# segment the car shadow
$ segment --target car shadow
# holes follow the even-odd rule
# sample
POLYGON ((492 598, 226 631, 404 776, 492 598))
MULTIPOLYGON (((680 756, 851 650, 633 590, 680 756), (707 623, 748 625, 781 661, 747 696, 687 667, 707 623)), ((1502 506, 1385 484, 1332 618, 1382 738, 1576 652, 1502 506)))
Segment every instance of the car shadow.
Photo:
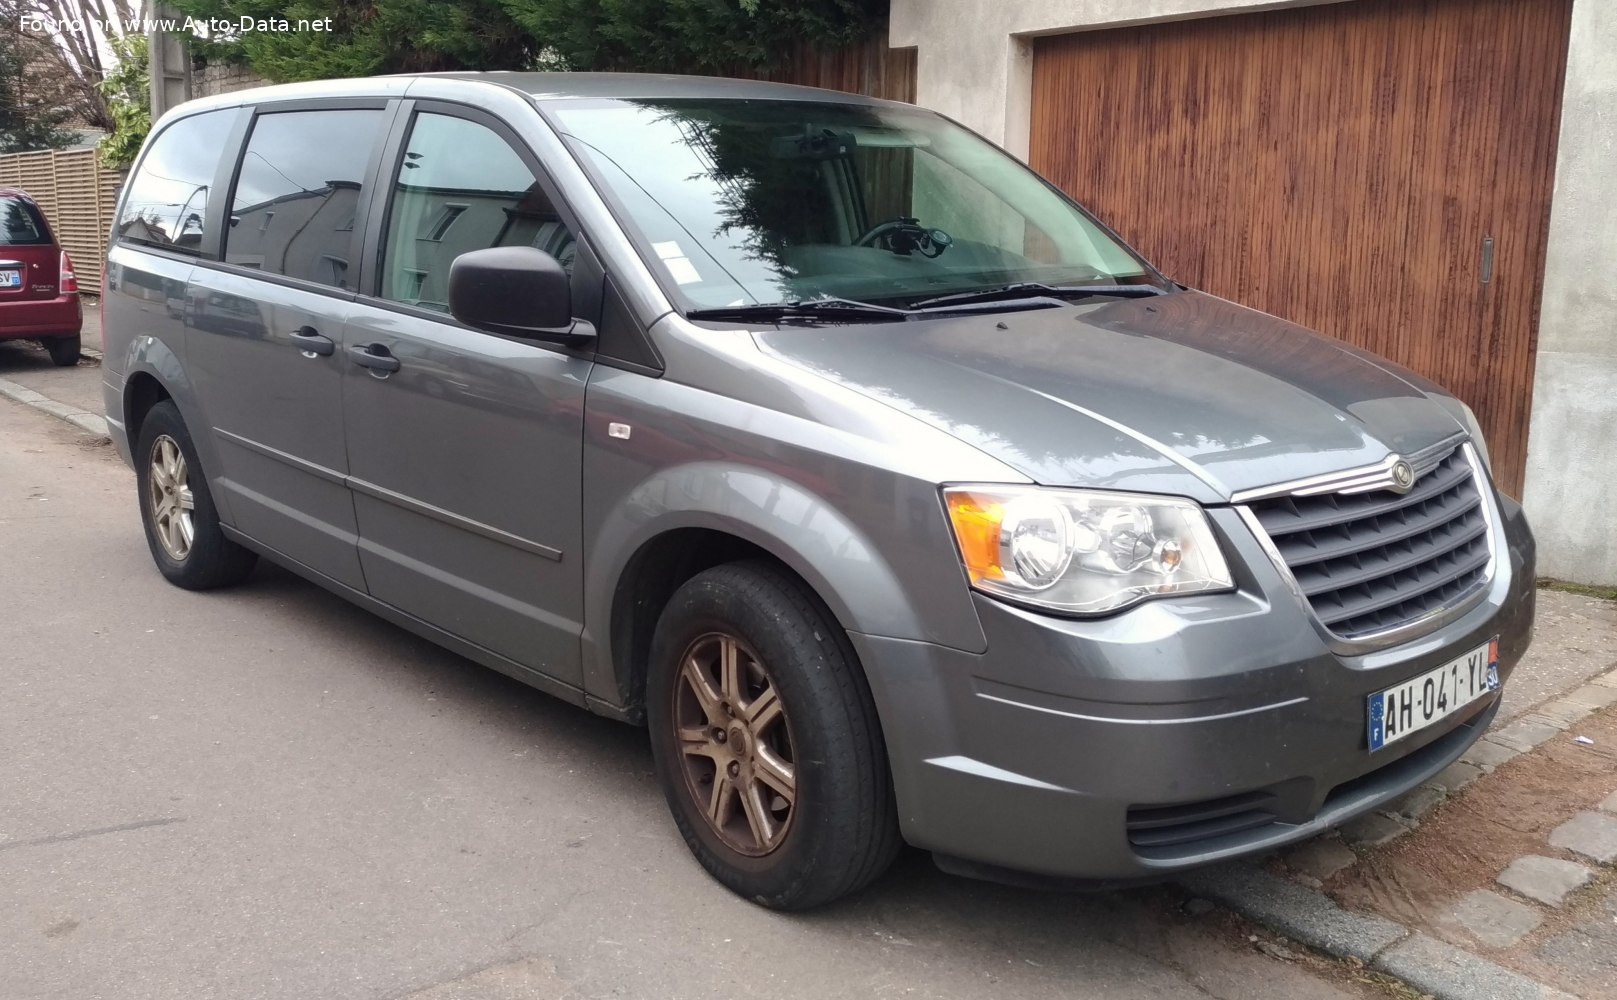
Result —
POLYGON ((36 342, 25 340, 0 340, 0 377, 4 377, 7 373, 17 373, 39 371, 49 371, 55 368, 46 352, 36 342))

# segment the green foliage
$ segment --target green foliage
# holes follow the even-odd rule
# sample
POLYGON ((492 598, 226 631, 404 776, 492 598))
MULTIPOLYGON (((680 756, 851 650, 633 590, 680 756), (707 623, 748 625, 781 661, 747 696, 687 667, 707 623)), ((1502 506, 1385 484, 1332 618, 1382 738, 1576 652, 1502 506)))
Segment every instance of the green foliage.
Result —
POLYGON ((241 17, 283 18, 292 23, 332 18, 332 31, 243 31, 232 44, 256 73, 274 81, 289 81, 361 76, 379 73, 526 67, 535 57, 533 42, 492 0, 178 0, 176 6, 196 18, 216 18, 238 24, 241 17))
POLYGON ((110 41, 115 64, 98 86, 107 99, 108 109, 113 121, 113 131, 98 144, 98 155, 103 165, 115 169, 124 169, 131 166, 151 127, 149 81, 149 61, 146 37, 140 35, 128 35, 110 41))
POLYGON ((501 6, 564 67, 579 70, 623 70, 694 73, 722 73, 736 68, 769 69, 802 44, 831 50, 863 36, 888 7, 878 0, 500 0, 501 6))
POLYGON ((239 18, 333 19, 333 31, 246 31, 224 46, 209 42, 208 59, 221 49, 234 49, 260 75, 279 81, 357 76, 393 72, 553 68, 561 69, 709 72, 770 68, 802 44, 832 49, 863 36, 887 9, 887 0, 176 0, 176 5, 191 16, 239 22, 239 18))
POLYGON ((38 66, 43 64, 45 54, 36 41, 25 36, 10 23, 0 30, 0 153, 47 149, 60 149, 72 144, 76 136, 62 126, 73 114, 61 80, 39 80, 38 66))

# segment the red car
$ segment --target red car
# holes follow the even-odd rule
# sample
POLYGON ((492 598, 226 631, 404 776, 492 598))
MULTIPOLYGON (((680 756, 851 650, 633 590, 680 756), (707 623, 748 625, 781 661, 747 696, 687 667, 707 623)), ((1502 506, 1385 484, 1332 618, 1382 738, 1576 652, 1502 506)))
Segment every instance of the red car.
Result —
POLYGON ((76 277, 67 253, 61 249, 36 203, 21 190, 0 187, 0 340, 38 339, 56 365, 71 366, 79 360, 82 316, 76 277))

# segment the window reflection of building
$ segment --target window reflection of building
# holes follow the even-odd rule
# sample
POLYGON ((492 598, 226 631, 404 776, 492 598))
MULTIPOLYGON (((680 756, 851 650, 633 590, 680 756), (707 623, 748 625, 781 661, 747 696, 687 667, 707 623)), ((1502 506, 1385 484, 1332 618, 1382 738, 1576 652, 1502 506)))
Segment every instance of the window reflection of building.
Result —
POLYGON ((360 193, 358 182, 333 179, 318 189, 290 193, 268 201, 238 209, 232 216, 225 262, 346 288, 354 220, 360 193))
POLYGON ((390 238, 387 297, 438 309, 447 309, 448 271, 455 258, 470 251, 503 246, 532 246, 555 256, 570 273, 574 257, 574 240, 537 182, 522 191, 499 191, 399 184, 395 196, 393 233, 390 238))

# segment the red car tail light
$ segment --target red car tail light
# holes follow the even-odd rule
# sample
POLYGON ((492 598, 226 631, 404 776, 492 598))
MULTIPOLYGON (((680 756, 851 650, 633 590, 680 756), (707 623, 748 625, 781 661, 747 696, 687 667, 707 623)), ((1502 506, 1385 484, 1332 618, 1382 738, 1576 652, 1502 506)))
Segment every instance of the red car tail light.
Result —
POLYGON ((69 256, 65 250, 60 253, 59 272, 59 294, 75 293, 79 291, 77 279, 69 256))

